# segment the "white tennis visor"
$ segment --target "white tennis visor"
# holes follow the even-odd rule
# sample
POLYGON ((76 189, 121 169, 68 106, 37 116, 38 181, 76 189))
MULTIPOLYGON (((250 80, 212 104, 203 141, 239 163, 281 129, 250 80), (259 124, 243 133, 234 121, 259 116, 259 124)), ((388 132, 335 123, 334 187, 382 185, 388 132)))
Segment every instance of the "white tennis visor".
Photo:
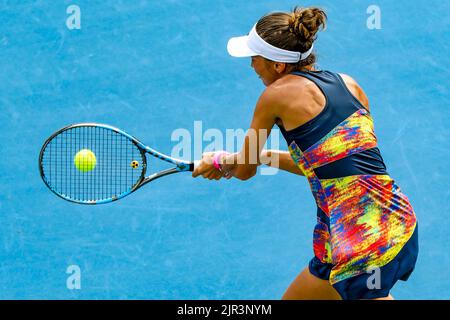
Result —
POLYGON ((228 40, 227 49, 229 54, 234 57, 240 57, 261 56, 272 61, 287 63, 296 63, 307 58, 311 53, 313 49, 313 45, 308 51, 303 53, 294 51, 285 50, 274 46, 266 42, 256 33, 256 24, 247 36, 234 37, 228 40))

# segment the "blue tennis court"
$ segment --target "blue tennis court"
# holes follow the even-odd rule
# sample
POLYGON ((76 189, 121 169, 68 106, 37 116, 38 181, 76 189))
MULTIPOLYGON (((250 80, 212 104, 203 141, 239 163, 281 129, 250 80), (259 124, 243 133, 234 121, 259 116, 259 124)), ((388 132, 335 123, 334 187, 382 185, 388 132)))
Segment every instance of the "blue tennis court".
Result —
MULTIPOLYGON (((226 51, 228 38, 246 33, 263 14, 292 7, 314 5, 324 8, 328 15, 328 29, 319 33, 316 48, 319 67, 352 75, 368 94, 380 148, 389 172, 411 201, 419 221, 420 254, 415 270, 408 282, 398 282, 392 293, 396 299, 450 299, 448 214, 450 190, 448 175, 450 123, 449 101, 450 75, 450 1, 408 1, 367 0, 279 1, 193 0, 148 1, 142 0, 14 1, 2 0, 0 4, 0 142, 2 154, 0 158, 0 299, 279 299, 291 281, 307 264, 313 255, 311 238, 316 219, 316 206, 306 179, 281 171, 273 175, 258 175, 249 181, 192 179, 189 173, 182 173, 153 182, 120 201, 98 206, 78 205, 59 199, 46 188, 39 175, 38 158, 42 144, 55 130, 79 121, 106 123, 122 129, 163 153, 170 154, 179 142, 175 133, 191 133, 192 150, 182 156, 188 159, 200 156, 199 150, 210 145, 205 132, 248 129, 255 104, 264 87, 250 66, 250 59, 233 59, 226 51), (368 28, 371 4, 380 9, 381 28, 368 28), (70 288, 67 282, 75 265, 81 275, 79 288, 70 288), (79 9, 79 26, 73 21, 73 4, 79 9)), ((281 136, 276 130, 280 143, 271 142, 273 148, 288 149, 281 136)), ((160 163, 151 162, 148 170, 154 170, 160 163)))

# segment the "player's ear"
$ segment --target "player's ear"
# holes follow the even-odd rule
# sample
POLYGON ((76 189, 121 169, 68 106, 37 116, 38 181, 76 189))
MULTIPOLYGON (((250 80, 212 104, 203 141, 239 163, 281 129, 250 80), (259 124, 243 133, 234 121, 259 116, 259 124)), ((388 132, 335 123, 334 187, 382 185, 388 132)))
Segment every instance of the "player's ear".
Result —
POLYGON ((273 66, 275 71, 279 74, 281 74, 285 72, 287 65, 286 67, 286 63, 274 62, 273 66))

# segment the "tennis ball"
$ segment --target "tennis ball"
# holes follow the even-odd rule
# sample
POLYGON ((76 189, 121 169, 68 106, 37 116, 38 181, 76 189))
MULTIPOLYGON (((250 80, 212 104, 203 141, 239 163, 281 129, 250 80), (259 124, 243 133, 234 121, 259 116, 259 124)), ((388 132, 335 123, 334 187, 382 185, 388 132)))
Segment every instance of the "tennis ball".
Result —
POLYGON ((75 167, 79 170, 83 172, 88 172, 94 169, 96 165, 96 157, 95 155, 91 150, 87 149, 81 149, 75 156, 74 161, 75 167))

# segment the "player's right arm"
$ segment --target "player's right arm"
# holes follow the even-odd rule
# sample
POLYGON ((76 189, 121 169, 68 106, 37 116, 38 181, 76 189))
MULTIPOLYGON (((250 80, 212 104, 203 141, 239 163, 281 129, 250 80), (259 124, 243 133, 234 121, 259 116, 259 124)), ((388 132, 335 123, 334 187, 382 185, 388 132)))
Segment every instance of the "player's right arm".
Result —
POLYGON ((272 150, 263 150, 260 157, 262 162, 267 165, 271 167, 277 168, 295 174, 304 176, 304 174, 297 165, 292 158, 288 151, 272 150))

